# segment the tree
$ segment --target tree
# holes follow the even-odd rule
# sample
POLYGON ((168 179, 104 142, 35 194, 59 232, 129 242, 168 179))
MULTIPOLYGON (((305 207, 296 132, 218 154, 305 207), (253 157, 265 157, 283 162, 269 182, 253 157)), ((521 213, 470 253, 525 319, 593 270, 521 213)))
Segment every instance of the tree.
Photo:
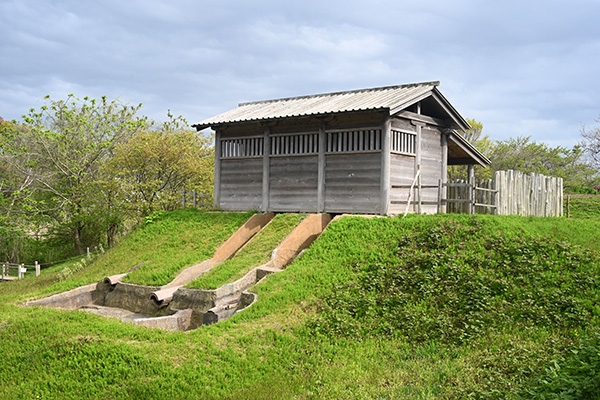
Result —
POLYGON ((577 145, 570 149, 562 146, 551 147, 544 143, 538 143, 531 141, 531 137, 518 137, 501 141, 497 141, 490 154, 490 158, 492 162, 491 167, 493 171, 513 169, 526 173, 536 173, 563 178, 565 190, 575 190, 587 187, 591 187, 597 173, 584 159, 585 151, 582 146, 577 145))
MULTIPOLYGON (((462 136, 478 150, 484 155, 488 156, 494 146, 494 142, 489 137, 489 135, 483 135, 483 124, 473 119, 467 119, 467 122, 471 125, 471 129, 464 132, 462 136)), ((448 166, 448 180, 456 180, 460 179, 467 180, 467 169, 463 166, 448 166)), ((475 179, 489 179, 493 174, 489 168, 484 168, 477 165, 475 167, 475 179)))
POLYGON ((7 230, 35 232, 43 230, 72 244, 77 253, 82 253, 85 248, 105 241, 110 247, 125 221, 138 218, 158 209, 173 210, 182 198, 179 191, 196 189, 208 193, 212 192, 214 154, 211 137, 196 134, 182 117, 174 117, 169 113, 167 122, 160 124, 137 114, 142 105, 131 106, 103 97, 99 100, 87 98, 79 99, 71 95, 65 100, 54 100, 46 97, 47 104, 37 110, 31 109, 20 124, 3 122, 0 126, 0 235, 7 237, 7 230))
POLYGON ((3 120, 0 124, 0 259, 11 262, 21 262, 20 254, 27 231, 33 233, 29 223, 33 192, 31 189, 34 182, 30 176, 21 176, 11 164, 11 153, 7 150, 14 147, 19 132, 25 128, 3 120))
POLYGON ((54 229, 71 239, 78 253, 83 253, 85 243, 93 244, 98 242, 99 221, 89 209, 97 203, 94 183, 99 177, 100 165, 111 157, 115 146, 131 137, 150 122, 146 119, 136 115, 141 106, 128 106, 116 100, 110 102, 105 96, 98 100, 86 97, 82 100, 70 95, 66 100, 53 100, 47 95, 46 104, 38 111, 32 108, 23 118, 22 129, 12 129, 10 140, 5 141, 3 152, 5 159, 13 170, 23 179, 32 183, 36 193, 31 199, 30 214, 38 217, 37 223, 47 223, 54 229))
MULTIPOLYGON (((579 144, 586 150, 590 162, 593 167, 600 170, 600 127, 598 126, 591 129, 587 129, 584 125, 580 132, 583 138, 582 142, 579 144)), ((600 117, 596 119, 596 123, 600 123, 600 117)))
POLYGON ((126 204, 130 205, 142 216, 157 210, 173 210, 181 200, 182 196, 180 192, 184 189, 189 190, 196 189, 205 193, 212 193, 214 161, 214 149, 212 145, 212 137, 197 134, 194 130, 190 130, 186 121, 181 117, 174 118, 169 112, 169 120, 155 129, 145 129, 116 147, 114 157, 106 164, 105 175, 120 182, 124 190, 121 195, 126 204))

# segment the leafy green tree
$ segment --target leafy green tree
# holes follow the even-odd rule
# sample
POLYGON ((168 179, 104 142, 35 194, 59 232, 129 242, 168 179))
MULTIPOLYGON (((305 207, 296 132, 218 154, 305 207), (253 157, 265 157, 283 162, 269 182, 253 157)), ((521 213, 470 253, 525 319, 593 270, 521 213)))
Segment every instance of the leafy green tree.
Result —
POLYGON ((13 147, 18 132, 25 128, 3 120, 0 124, 0 260, 12 262, 21 262, 21 250, 26 237, 26 231, 34 232, 29 223, 33 192, 32 188, 34 181, 30 176, 20 176, 11 164, 11 152, 7 150, 13 147))
MULTIPOLYGON (((472 128, 462 135, 484 155, 490 159, 491 165, 487 168, 475 167, 475 179, 491 179, 496 171, 512 169, 527 173, 536 173, 563 178, 565 189, 569 191, 577 191, 588 190, 593 187, 598 178, 598 167, 600 167, 600 128, 595 128, 591 130, 582 129, 583 143, 572 148, 567 148, 562 146, 552 147, 544 143, 538 143, 531 141, 531 137, 520 137, 497 141, 491 140, 488 135, 483 135, 483 124, 473 119, 467 119, 472 128), (593 163, 587 162, 585 157, 586 150, 593 163)), ((448 179, 467 179, 466 168, 461 166, 449 166, 448 171, 448 179)))
POLYGON ((206 193, 212 193, 214 162, 214 149, 211 138, 189 129, 186 121, 181 117, 175 118, 169 113, 169 120, 155 129, 144 129, 129 140, 118 145, 112 158, 105 166, 105 175, 120 182, 123 189, 120 195, 121 201, 134 208, 135 212, 143 216, 157 210, 173 210, 180 202, 183 196, 180 192, 184 189, 189 191, 193 189, 206 193))
POLYGON ((98 100, 86 97, 81 100, 70 94, 66 100, 53 100, 47 95, 47 105, 42 106, 38 112, 32 108, 23 118, 23 129, 12 129, 10 140, 5 141, 3 153, 8 164, 23 180, 32 182, 35 193, 30 200, 29 214, 37 217, 37 224, 47 224, 70 239, 78 253, 83 253, 85 246, 98 243, 101 229, 100 222, 92 211, 97 202, 94 182, 99 178, 100 165, 108 160, 117 144, 124 141, 149 124, 148 119, 136 116, 141 106, 128 106, 115 100, 109 101, 105 96, 98 100))
MULTIPOLYGON (((581 134, 583 138, 582 142, 580 144, 586 151, 590 161, 591 165, 597 169, 600 169, 600 126, 596 126, 590 129, 589 129, 584 126, 581 129, 581 134)), ((596 123, 600 123, 600 117, 596 119, 596 123)))
MULTIPOLYGON (((483 124, 473 119, 467 119, 467 122, 471 125, 471 129, 464 132, 461 135, 485 156, 489 156, 490 153, 494 146, 494 142, 488 136, 483 134, 483 124)), ((468 180, 467 168, 466 166, 448 166, 448 180, 468 180)), ((488 179, 492 177, 493 173, 490 169, 475 165, 475 179, 488 179)))
POLYGON ((582 146, 577 145, 570 149, 562 146, 552 147, 544 143, 538 143, 531 141, 531 137, 518 137, 496 142, 490 154, 491 166, 492 171, 513 169, 526 173, 536 173, 563 178, 565 189, 571 191, 593 186, 593 182, 598 171, 591 167, 585 160, 585 151, 582 146))

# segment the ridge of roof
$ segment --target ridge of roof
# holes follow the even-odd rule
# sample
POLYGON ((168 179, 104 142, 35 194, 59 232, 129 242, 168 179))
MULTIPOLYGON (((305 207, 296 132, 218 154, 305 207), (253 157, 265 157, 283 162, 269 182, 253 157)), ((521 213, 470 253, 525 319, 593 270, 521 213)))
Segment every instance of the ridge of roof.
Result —
POLYGON ((238 107, 260 104, 266 104, 285 101, 298 100, 330 96, 334 96, 350 94, 369 92, 381 91, 405 88, 424 86, 432 86, 436 87, 440 85, 440 81, 430 81, 428 82, 423 82, 388 86, 369 88, 357 89, 345 91, 341 91, 326 93, 308 95, 289 97, 274 99, 255 101, 238 103, 238 107))

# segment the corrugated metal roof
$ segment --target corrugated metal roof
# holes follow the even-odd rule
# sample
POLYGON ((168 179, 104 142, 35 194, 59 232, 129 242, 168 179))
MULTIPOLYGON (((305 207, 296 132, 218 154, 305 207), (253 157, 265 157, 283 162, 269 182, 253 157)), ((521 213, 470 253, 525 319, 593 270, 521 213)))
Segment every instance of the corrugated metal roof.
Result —
POLYGON ((330 114, 355 111, 362 111, 380 109, 395 109, 409 103, 414 99, 418 98, 431 91, 437 86, 440 82, 426 82, 410 84, 322 94, 253 102, 241 103, 237 108, 207 119, 193 125, 198 129, 230 123, 267 120, 291 117, 330 114))

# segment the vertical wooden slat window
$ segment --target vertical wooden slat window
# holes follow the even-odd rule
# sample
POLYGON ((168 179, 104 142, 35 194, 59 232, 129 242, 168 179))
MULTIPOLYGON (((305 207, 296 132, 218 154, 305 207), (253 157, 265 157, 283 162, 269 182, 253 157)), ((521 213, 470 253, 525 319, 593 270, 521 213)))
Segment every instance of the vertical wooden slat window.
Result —
POLYGON ((264 138, 253 137, 255 138, 221 139, 221 158, 225 159, 230 158, 239 158, 262 157, 263 153, 263 148, 264 138))
POLYGON ((392 130, 391 150, 392 152, 401 153, 409 155, 415 155, 416 143, 416 133, 412 132, 408 132, 396 130, 392 130))
POLYGON ((280 134, 271 136, 271 155, 280 156, 306 155, 317 154, 318 152, 318 133, 302 133, 300 134, 280 134))
POLYGON ((382 129, 361 129, 359 130, 338 130, 326 132, 327 136, 326 143, 326 153, 332 154, 337 153, 350 153, 373 152, 381 151, 381 139, 382 129))

